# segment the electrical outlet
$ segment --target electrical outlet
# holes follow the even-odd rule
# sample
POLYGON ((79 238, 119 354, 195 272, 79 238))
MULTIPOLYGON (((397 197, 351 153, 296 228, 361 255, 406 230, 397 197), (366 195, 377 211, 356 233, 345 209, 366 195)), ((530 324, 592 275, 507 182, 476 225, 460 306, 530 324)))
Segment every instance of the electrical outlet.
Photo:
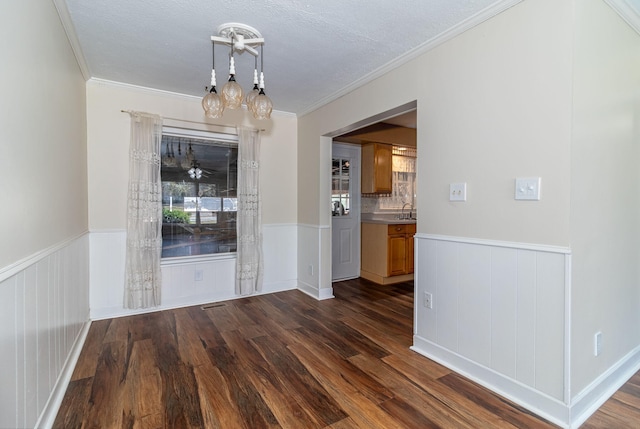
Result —
POLYGON ((197 281, 203 281, 203 270, 201 269, 196 269, 194 273, 194 280, 197 281))
POLYGON ((429 292, 424 292, 424 307, 431 309, 433 308, 433 297, 431 293, 429 292))
POLYGON ((594 335, 594 356, 598 356, 601 354, 602 348, 602 334, 603 333, 599 332, 594 335))

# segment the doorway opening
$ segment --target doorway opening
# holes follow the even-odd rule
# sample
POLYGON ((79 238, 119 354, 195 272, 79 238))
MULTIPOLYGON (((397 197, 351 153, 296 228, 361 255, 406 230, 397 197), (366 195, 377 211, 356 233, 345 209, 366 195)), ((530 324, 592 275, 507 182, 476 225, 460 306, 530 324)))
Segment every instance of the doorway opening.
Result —
MULTIPOLYGON (((362 206, 362 201, 359 184, 355 185, 354 176, 360 181, 361 168, 358 172, 349 170, 349 181, 343 181, 344 177, 342 169, 349 155, 345 158, 340 151, 346 146, 353 148, 359 152, 363 144, 379 141, 386 145, 398 144, 398 140, 405 129, 413 133, 413 143, 408 143, 404 146, 411 146, 415 154, 416 148, 417 110, 417 102, 414 101, 370 117, 331 133, 328 137, 332 137, 331 154, 331 181, 327 184, 332 201, 326 205, 331 211, 331 257, 329 261, 333 281, 360 277, 360 257, 361 253, 360 234, 360 226, 362 206), (350 188, 346 194, 343 185, 348 182, 350 188), (333 174, 339 171, 338 178, 333 174), (345 201, 349 206, 348 211, 345 205, 345 201), (337 164, 339 169, 335 170, 337 164), (358 185, 358 189, 353 188, 358 185)), ((411 205, 414 199, 412 194, 411 205)))

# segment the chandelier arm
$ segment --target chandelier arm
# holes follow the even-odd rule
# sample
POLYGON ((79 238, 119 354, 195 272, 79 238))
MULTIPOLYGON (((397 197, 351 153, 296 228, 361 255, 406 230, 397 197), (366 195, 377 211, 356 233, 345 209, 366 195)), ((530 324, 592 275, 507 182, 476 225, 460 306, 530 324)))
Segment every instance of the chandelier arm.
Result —
MULTIPOLYGON (((265 44, 264 38, 254 38, 252 39, 244 39, 244 50, 257 57, 259 54, 255 47, 260 46, 265 44)), ((216 36, 211 36, 211 40, 214 44, 216 43, 232 47, 233 49, 234 42, 231 38, 216 36)))
POLYGON ((251 54, 256 57, 258 56, 258 51, 252 47, 248 45, 245 45, 243 50, 251 54))

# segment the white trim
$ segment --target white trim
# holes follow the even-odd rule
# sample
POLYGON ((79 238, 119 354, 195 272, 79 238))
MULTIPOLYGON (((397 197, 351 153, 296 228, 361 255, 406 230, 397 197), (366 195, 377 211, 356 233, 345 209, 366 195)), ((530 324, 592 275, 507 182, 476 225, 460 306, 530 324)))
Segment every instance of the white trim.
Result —
POLYGON ((124 228, 112 228, 110 229, 90 229, 89 232, 91 234, 103 234, 122 233, 126 233, 126 229, 124 228))
POLYGON ((87 320, 83 325, 82 329, 79 332, 61 370, 54 386, 35 426, 37 428, 51 428, 54 422, 65 394, 86 339, 91 325, 91 322, 87 316, 87 320))
POLYGON ((84 55, 72 20, 67 7, 67 2, 64 0, 52 0, 56 9, 62 25, 79 67, 85 81, 88 81, 91 77, 91 72, 84 55))
POLYGON ((298 281, 298 290, 304 293, 317 300, 324 300, 334 298, 333 292, 333 288, 323 288, 319 289, 305 282, 298 281))
POLYGON ((414 236, 418 238, 442 241, 456 242, 470 244, 484 245, 488 246, 510 248, 550 253, 571 254, 571 248, 566 247, 528 243, 511 242, 491 240, 474 238, 449 236, 419 233, 414 236))
POLYGON ((287 280, 278 282, 264 283, 262 291, 249 295, 233 295, 218 299, 212 300, 210 296, 190 296, 172 300, 157 307, 134 309, 127 309, 122 306, 92 309, 92 320, 100 320, 144 314, 187 307, 229 301, 257 296, 298 289, 296 280, 287 280))
POLYGON ((640 346, 638 346, 620 360, 597 378, 577 395, 571 402, 570 414, 571 416, 571 427, 577 428, 582 424, 594 413, 636 373, 640 370, 640 346))
POLYGON ((199 264, 209 262, 215 262, 224 260, 237 259, 237 255, 234 251, 234 253, 227 253, 209 254, 193 256, 189 256, 166 258, 161 258, 161 266, 170 266, 179 265, 181 266, 193 264, 199 264))
POLYGON ((560 401, 506 376, 455 353, 417 335, 413 335, 414 345, 410 349, 433 360, 475 382, 542 417, 562 427, 568 428, 569 412, 568 407, 560 401))
POLYGON ((0 269, 0 283, 33 265, 54 253, 68 246, 77 240, 88 234, 88 232, 84 232, 60 242, 26 257, 0 269))
POLYGON ((331 287, 329 288, 323 288, 319 289, 319 293, 318 300, 322 300, 331 299, 335 297, 333 293, 333 288, 331 287))
MULTIPOLYGON (((392 118, 417 109, 417 100, 412 101, 404 104, 356 122, 326 134, 323 136, 334 138, 338 137, 349 132, 363 128, 367 126, 372 125, 390 118, 392 118)), ((343 144, 347 143, 341 142, 343 144)))
POLYGON ((195 138, 208 141, 213 141, 217 143, 222 143, 229 146, 237 147, 238 143, 238 138, 237 129, 230 133, 224 133, 205 130, 198 130, 194 129, 163 125, 163 136, 165 135, 174 137, 195 138))
POLYGON ((274 223, 272 224, 262 224, 263 227, 270 228, 293 227, 296 228, 298 227, 298 224, 294 223, 274 223))
POLYGON ((640 33, 640 13, 634 6, 630 4, 628 0, 604 0, 632 29, 638 33, 640 33))
MULTIPOLYGON (((130 90, 153 95, 159 95, 177 98, 192 101, 196 101, 200 102, 202 98, 201 96, 190 95, 137 85, 103 79, 92 77, 86 82, 89 84, 94 84, 102 86, 109 86, 118 87, 126 90, 130 90)), ((276 110, 273 110, 271 115, 296 118, 298 116, 294 113, 276 110)), ((216 125, 215 123, 203 122, 203 124, 210 125, 216 125)), ((246 106, 243 105, 241 109, 246 110, 246 106)))
POLYGON ((564 374, 564 394, 563 398, 565 403, 571 403, 571 347, 572 343, 571 338, 572 326, 571 322, 572 296, 572 279, 571 275, 572 265, 572 258, 570 254, 565 254, 565 261, 564 298, 564 374))
POLYGON ((470 17, 426 41, 369 73, 361 77, 350 84, 310 105, 298 112, 298 116, 300 117, 312 112, 384 75, 450 40, 468 30, 482 23, 517 4, 523 0, 502 0, 494 3, 470 17))
POLYGON ((304 224, 297 224, 297 226, 302 227, 308 228, 321 230, 324 229, 330 229, 331 227, 331 225, 322 225, 304 224))

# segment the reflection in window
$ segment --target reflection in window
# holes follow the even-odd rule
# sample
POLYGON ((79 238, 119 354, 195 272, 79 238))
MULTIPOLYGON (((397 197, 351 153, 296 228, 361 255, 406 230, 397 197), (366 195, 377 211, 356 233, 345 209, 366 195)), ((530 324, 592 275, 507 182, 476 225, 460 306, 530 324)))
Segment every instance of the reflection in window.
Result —
POLYGON ((163 243, 162 258, 177 257, 236 252, 237 172, 237 141, 232 141, 204 133, 192 136, 165 129, 162 140, 162 163, 161 168, 163 211, 163 226, 162 233, 163 243), (199 176, 188 173, 192 168, 201 170, 199 176))
POLYGON ((331 208, 333 216, 342 216, 349 215, 350 209, 350 164, 349 159, 333 158, 332 163, 332 195, 331 208))

